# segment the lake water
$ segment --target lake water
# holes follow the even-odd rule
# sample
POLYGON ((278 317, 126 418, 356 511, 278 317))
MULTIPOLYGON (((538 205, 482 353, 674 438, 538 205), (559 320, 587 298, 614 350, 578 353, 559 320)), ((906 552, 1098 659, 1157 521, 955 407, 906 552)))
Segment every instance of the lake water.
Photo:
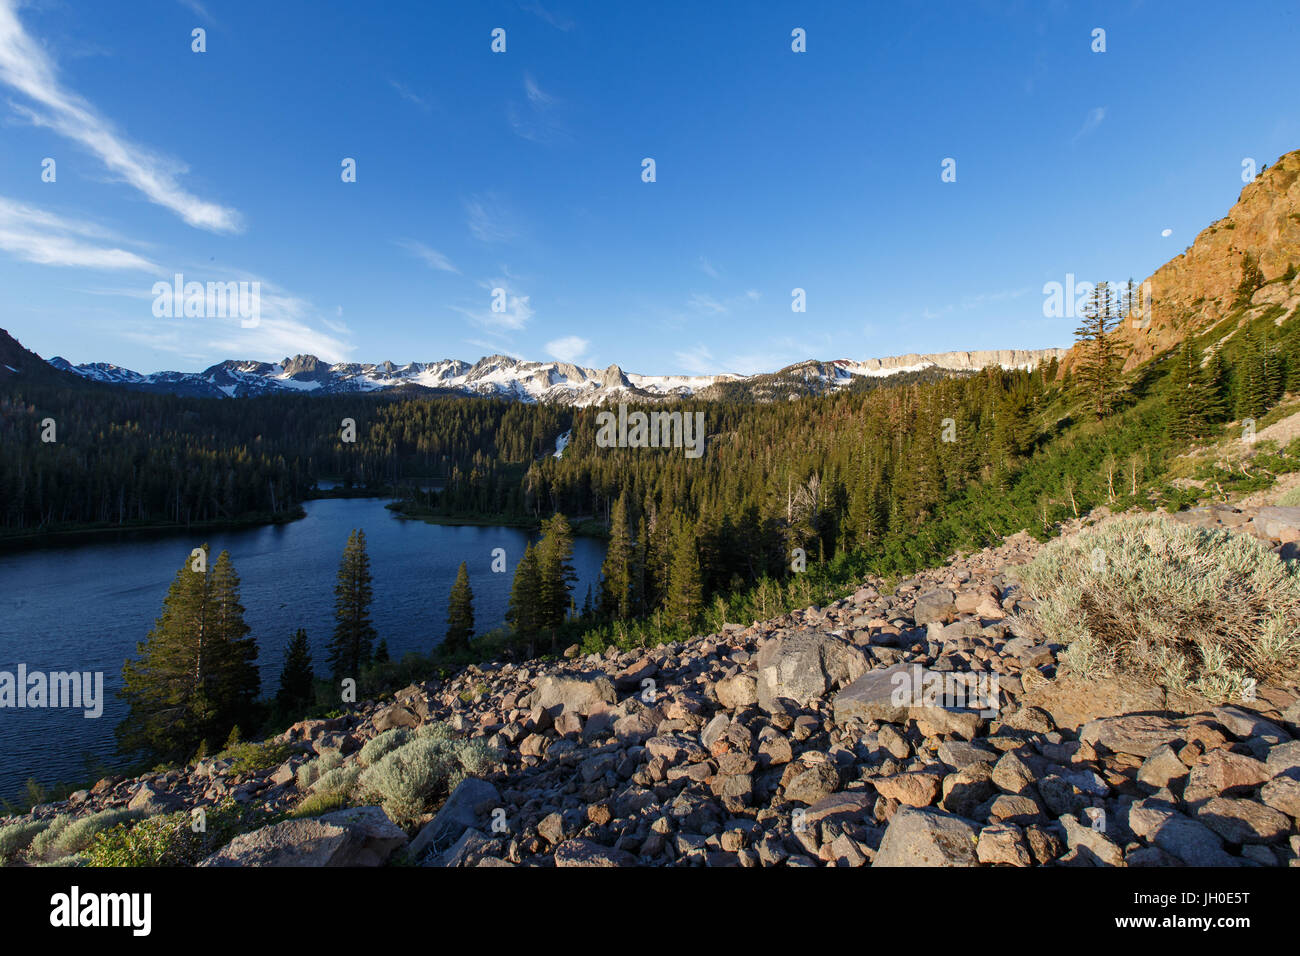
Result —
MULTIPOLYGON (((333 629, 333 592, 340 558, 351 528, 365 530, 373 580, 372 621, 395 660, 410 650, 428 654, 445 633, 447 598, 461 560, 468 564, 478 634, 503 624, 513 570, 531 536, 521 529, 499 527, 449 526, 400 519, 378 499, 322 499, 305 502, 306 518, 283 525, 189 536, 139 537, 0 554, 0 671, 16 672, 21 662, 29 671, 103 671, 105 712, 97 719, 86 719, 79 710, 0 708, 0 796, 14 798, 30 776, 44 783, 83 781, 90 758, 114 766, 114 728, 126 714, 126 704, 117 697, 124 659, 134 656, 159 615, 168 587, 193 548, 208 543, 210 563, 225 548, 239 576, 246 621, 258 642, 263 697, 275 694, 287 641, 299 626, 308 630, 317 676, 326 676, 326 646, 333 629), (492 551, 505 548, 507 572, 491 573, 492 551)), ((575 602, 581 607, 589 585, 595 590, 604 549, 603 541, 577 537, 574 544, 575 602)))

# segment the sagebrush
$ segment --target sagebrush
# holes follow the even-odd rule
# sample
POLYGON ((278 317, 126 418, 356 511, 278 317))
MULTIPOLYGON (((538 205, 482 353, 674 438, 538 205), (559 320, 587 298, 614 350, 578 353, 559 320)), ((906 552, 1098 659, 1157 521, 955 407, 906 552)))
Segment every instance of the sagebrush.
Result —
POLYGON ((1036 602, 1027 616, 1052 641, 1068 645, 1062 659, 1083 676, 1128 675, 1151 681, 1171 691, 1192 691, 1212 700, 1242 699, 1254 683, 1261 684, 1290 676, 1300 664, 1300 566, 1279 559, 1264 543, 1246 535, 1182 525, 1158 516, 1128 517, 1050 544, 1021 573, 1025 596, 1036 602))

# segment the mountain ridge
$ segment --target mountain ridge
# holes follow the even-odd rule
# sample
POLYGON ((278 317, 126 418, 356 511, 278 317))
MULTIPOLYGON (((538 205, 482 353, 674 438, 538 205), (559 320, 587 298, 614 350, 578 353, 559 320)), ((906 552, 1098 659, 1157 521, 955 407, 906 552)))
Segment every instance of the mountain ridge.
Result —
POLYGON ((1067 348, 962 350, 936 353, 916 353, 868 359, 805 360, 767 374, 649 375, 626 371, 616 363, 599 370, 561 361, 539 362, 497 354, 482 357, 472 364, 460 359, 443 359, 432 362, 326 363, 310 353, 287 356, 276 364, 251 360, 225 360, 197 373, 166 371, 144 374, 103 362, 74 365, 58 355, 47 361, 53 368, 97 382, 198 397, 240 397, 296 391, 319 394, 372 393, 406 388, 536 402, 543 401, 577 405, 599 404, 613 399, 657 401, 694 397, 709 398, 712 385, 796 379, 814 393, 836 391, 860 379, 881 378, 930 369, 954 372, 974 371, 993 365, 1005 368, 1030 368, 1066 356, 1067 348))

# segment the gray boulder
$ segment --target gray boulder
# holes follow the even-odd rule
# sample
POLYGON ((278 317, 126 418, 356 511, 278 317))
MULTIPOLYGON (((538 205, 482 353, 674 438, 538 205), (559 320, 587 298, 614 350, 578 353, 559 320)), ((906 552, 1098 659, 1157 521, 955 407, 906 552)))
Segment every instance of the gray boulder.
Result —
POLYGON ((497 804, 501 799, 495 785, 475 777, 469 777, 462 781, 452 792, 433 820, 423 827, 412 842, 410 848, 410 855, 413 860, 418 860, 431 850, 436 852, 450 846, 462 836, 467 829, 477 827, 480 822, 478 808, 488 803, 497 804))
POLYGON ((900 807, 890 821, 873 862, 873 866, 913 866, 956 867, 973 866, 978 863, 977 852, 978 831, 969 822, 951 814, 930 808, 920 809, 900 807))
POLYGON ((533 708, 539 707, 554 716, 561 712, 569 712, 585 716, 617 702, 615 688, 607 676, 601 675, 586 677, 548 675, 540 681, 528 697, 526 706, 533 708))
POLYGON ((865 655, 850 643, 827 633, 815 631, 795 631, 781 636, 764 644, 757 656, 757 704, 765 710, 771 711, 777 698, 787 698, 801 705, 821 697, 834 688, 851 682, 867 671, 869 665, 865 655))
POLYGON ((393 852, 406 843, 405 833, 389 821, 380 807, 360 807, 339 811, 312 819, 292 819, 238 836, 221 850, 201 862, 199 866, 342 867, 370 867, 382 865, 393 852))

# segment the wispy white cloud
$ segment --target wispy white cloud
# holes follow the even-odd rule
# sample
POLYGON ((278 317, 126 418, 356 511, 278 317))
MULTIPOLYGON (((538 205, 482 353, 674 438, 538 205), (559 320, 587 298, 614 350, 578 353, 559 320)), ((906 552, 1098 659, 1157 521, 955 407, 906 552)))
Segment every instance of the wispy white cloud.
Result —
POLYGON ((720 299, 706 293, 693 292, 688 300, 687 307, 694 312, 708 316, 729 314, 738 309, 742 309, 756 302, 761 298, 761 294, 756 290, 750 289, 742 293, 720 299))
POLYGON ((185 7, 199 17, 210 23, 215 22, 213 18, 204 5, 198 0, 176 0, 180 5, 185 7))
POLYGON ((555 102, 555 98, 551 94, 547 93, 540 88, 533 77, 529 74, 525 74, 524 80, 525 90, 528 100, 536 106, 540 108, 545 108, 550 106, 555 102))
POLYGON ((45 210, 0 197, 0 248, 25 261, 46 265, 112 270, 156 271, 158 266, 135 253, 110 244, 119 241, 112 233, 93 223, 65 218, 45 210))
POLYGON ((568 135, 566 130, 555 120, 552 114, 559 101, 557 97, 542 89, 532 75, 525 73, 524 78, 524 92, 529 105, 522 109, 513 102, 507 104, 507 118, 514 133, 522 138, 533 142, 548 143, 568 135))
POLYGON ((505 277, 480 281, 478 285, 487 293, 484 305, 469 307, 458 305, 448 306, 452 310, 461 314, 477 325, 488 330, 522 330, 535 313, 530 304, 530 297, 519 293, 505 277), (493 301, 504 301, 504 310, 499 312, 492 309, 493 301), (501 298, 495 295, 497 289, 502 291, 501 298))
POLYGON ((1100 127, 1106 118, 1108 112, 1107 107, 1095 107, 1090 110, 1081 127, 1074 135, 1071 140, 1072 144, 1076 143, 1082 138, 1090 134, 1100 127))
POLYGON ((409 239, 398 239, 395 243, 423 262, 431 268, 460 275, 460 270, 453 265, 447 257, 438 251, 417 240, 409 239))
MULTIPOLYGON (((127 319, 116 324, 117 334, 143 346, 211 364, 228 359, 252 359, 272 362, 297 354, 312 354, 329 363, 346 361, 356 349, 345 337, 347 327, 323 318, 309 300, 295 295, 264 279, 243 274, 240 280, 260 282, 260 323, 254 328, 244 328, 238 319, 159 318, 152 315, 150 306, 142 306, 139 320, 127 319), (329 332, 318 328, 317 323, 333 329, 329 332)), ((198 275, 187 271, 186 279, 200 280, 198 275)), ((225 271, 214 269, 214 276, 225 271)), ((132 298, 140 298, 132 293, 126 293, 132 298)))
POLYGON ((705 345, 697 345, 686 350, 674 352, 674 356, 680 367, 690 373, 703 375, 717 373, 717 365, 711 352, 705 345))
POLYGON ((431 109, 431 104, 426 98, 421 96, 413 91, 403 83, 395 79, 390 79, 389 84, 402 98, 416 106, 424 112, 429 112, 431 109))
POLYGON ((464 201, 467 218, 467 225, 472 236, 480 241, 492 243, 512 241, 520 236, 521 230, 512 212, 506 203, 493 193, 475 195, 464 201))
POLYGON ((570 335, 547 342, 545 348, 548 354, 561 361, 577 365, 582 364, 586 359, 590 344, 589 340, 575 335, 570 335))
POLYGON ((765 349, 732 354, 722 357, 715 356, 707 346, 701 344, 673 353, 678 365, 690 374, 711 375, 723 373, 735 373, 746 375, 775 371, 793 364, 818 357, 834 346, 830 335, 821 335, 815 341, 783 337, 768 342, 765 349))
POLYGON ((570 18, 562 14, 547 9, 537 0, 530 0, 530 2, 521 4, 520 8, 525 11, 534 14, 557 29, 567 32, 574 28, 575 22, 570 18))
POLYGON ((700 270, 710 277, 716 279, 720 277, 718 271, 710 261, 705 256, 700 256, 697 263, 700 270))
POLYGON ((146 196, 149 200, 172 211, 191 226, 218 232, 238 232, 242 226, 238 211, 200 198, 181 187, 175 178, 188 170, 181 163, 163 158, 121 136, 86 100, 61 84, 54 63, 24 29, 16 14, 16 0, 0 0, 0 81, 28 99, 34 106, 11 103, 11 108, 37 126, 46 127, 84 147, 99 158, 111 172, 146 196))

